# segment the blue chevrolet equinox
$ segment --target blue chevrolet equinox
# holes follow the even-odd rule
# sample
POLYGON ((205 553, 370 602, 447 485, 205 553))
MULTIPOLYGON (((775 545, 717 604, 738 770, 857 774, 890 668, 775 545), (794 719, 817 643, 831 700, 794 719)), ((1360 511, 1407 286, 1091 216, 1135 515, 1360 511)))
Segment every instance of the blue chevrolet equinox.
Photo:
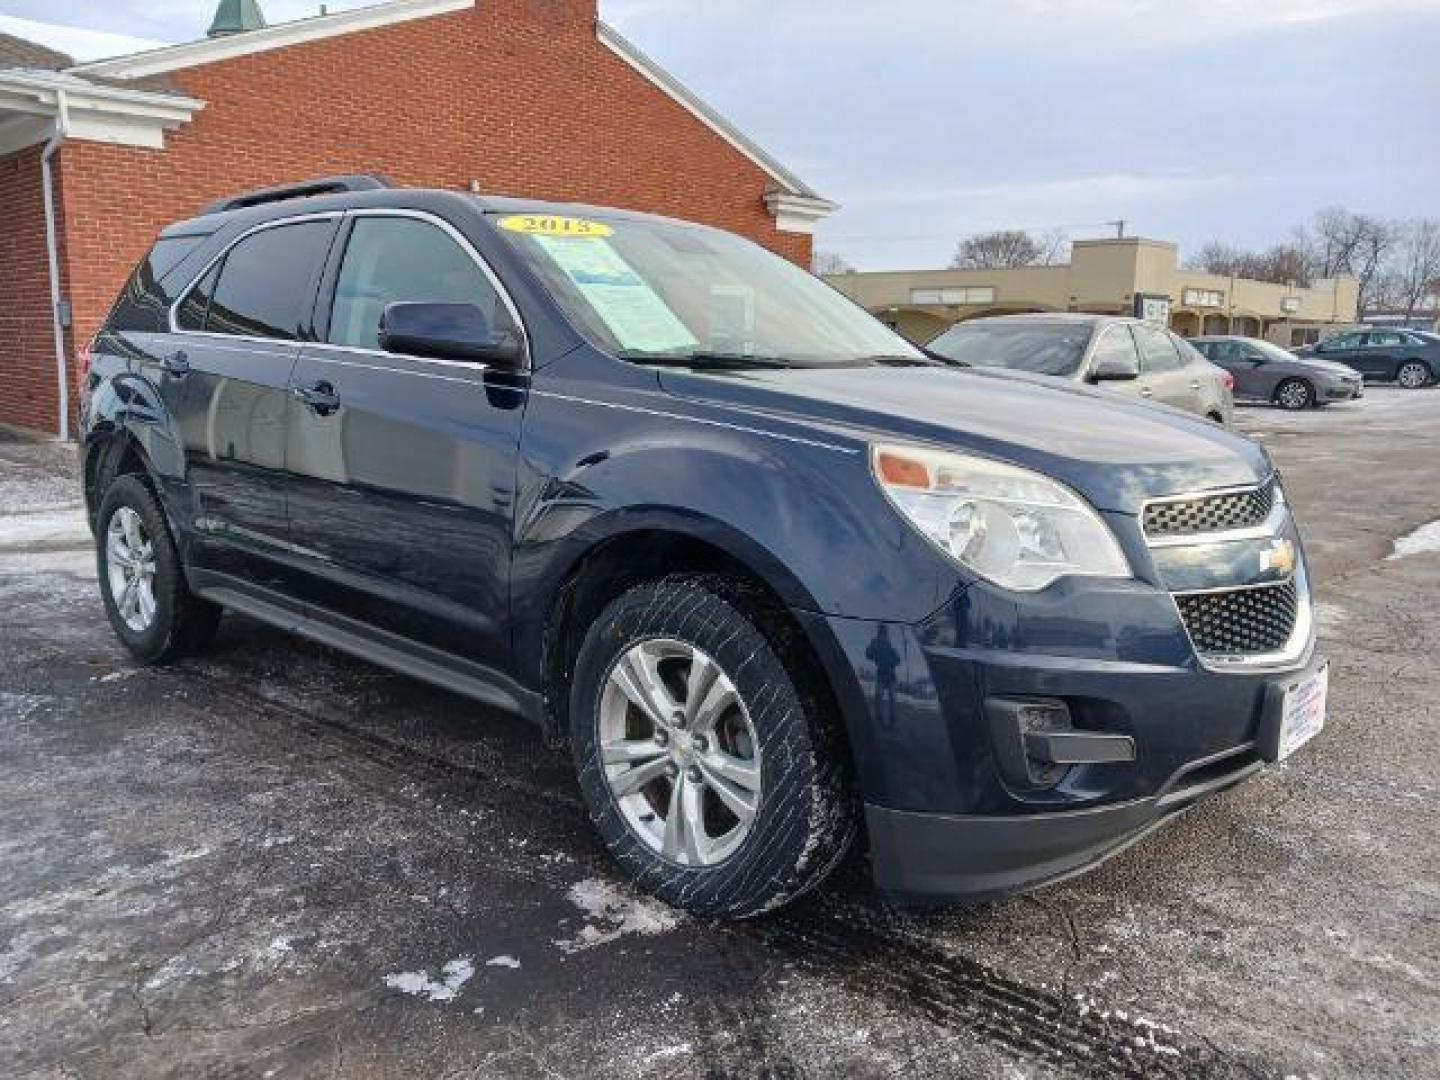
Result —
POLYGON ((83 407, 83 474, 105 612, 124 645, 142 662, 165 662, 204 647, 229 609, 530 718, 571 753, 593 824, 626 874, 663 900, 708 917, 754 917, 814 889, 853 845, 863 845, 879 890, 909 901, 981 900, 1053 882, 1097 864, 1196 803, 1295 751, 1324 725, 1328 668, 1316 654, 1307 563, 1279 477, 1262 448, 1201 418, 1047 380, 957 365, 919 351, 797 266, 727 232, 638 213, 394 187, 357 175, 239 194, 163 230, 90 347, 83 407))

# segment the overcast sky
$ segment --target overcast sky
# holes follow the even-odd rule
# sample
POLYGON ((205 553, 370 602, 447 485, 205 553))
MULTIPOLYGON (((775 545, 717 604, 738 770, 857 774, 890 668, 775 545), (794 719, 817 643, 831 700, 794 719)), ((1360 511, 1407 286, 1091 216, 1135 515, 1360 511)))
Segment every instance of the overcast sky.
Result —
MULTIPOLYGON (((1073 237, 1101 235, 1110 219, 1125 218, 1130 232, 1177 241, 1188 250, 1211 238, 1256 246, 1279 240, 1317 208, 1338 203, 1384 216, 1440 216, 1440 0, 845 0, 600 0, 603 16, 844 209, 823 226, 819 243, 866 269, 943 266, 961 234, 993 228, 1062 229, 1073 237)), ((0 13, 177 42, 202 36, 215 7, 209 0, 0 0, 0 13)), ((318 2, 260 0, 271 23, 316 13, 318 2)))

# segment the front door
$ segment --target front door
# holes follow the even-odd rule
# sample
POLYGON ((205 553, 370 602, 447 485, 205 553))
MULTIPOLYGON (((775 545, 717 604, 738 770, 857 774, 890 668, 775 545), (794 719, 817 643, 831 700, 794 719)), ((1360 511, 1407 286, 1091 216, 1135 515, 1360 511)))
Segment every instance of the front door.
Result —
POLYGON ((1132 327, 1140 354, 1140 377, 1138 381, 1139 394, 1149 399, 1192 412, 1201 412, 1200 385, 1187 370, 1181 355, 1167 332, 1148 323, 1134 323, 1132 327))
POLYGON ((1365 371, 1362 346, 1364 334, 1360 332, 1347 332, 1328 339, 1317 346, 1317 354, 1327 360, 1345 364, 1364 374, 1368 377, 1374 377, 1365 371))
POLYGON ((306 600, 333 619, 351 619, 494 669, 508 667, 509 574, 518 446, 527 376, 492 371, 477 363, 428 359, 384 352, 377 334, 384 307, 393 302, 461 302, 482 305, 496 327, 519 327, 480 258, 458 233, 438 219, 407 212, 357 212, 347 221, 321 297, 322 343, 304 349, 293 374, 287 426, 290 534, 302 560, 297 586, 306 600))
POLYGON ((184 294, 175 313, 177 330, 163 359, 165 392, 183 443, 195 541, 191 561, 200 568, 234 575, 271 588, 281 581, 279 566, 289 545, 285 499, 285 425, 290 378, 298 356, 299 340, 308 333, 318 278, 339 218, 335 216, 265 227, 241 239, 184 294))

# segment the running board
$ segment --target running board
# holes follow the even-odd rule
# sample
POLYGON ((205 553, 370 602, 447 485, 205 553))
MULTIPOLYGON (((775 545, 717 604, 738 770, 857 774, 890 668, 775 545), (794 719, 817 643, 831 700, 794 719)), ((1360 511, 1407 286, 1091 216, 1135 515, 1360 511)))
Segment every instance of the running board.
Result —
POLYGON ((383 667, 401 673, 502 710, 517 713, 540 725, 543 721, 543 696, 521 687, 503 674, 401 637, 310 607, 296 609, 294 601, 278 602, 259 594, 259 588, 218 573, 191 569, 188 574, 193 593, 213 603, 383 667))

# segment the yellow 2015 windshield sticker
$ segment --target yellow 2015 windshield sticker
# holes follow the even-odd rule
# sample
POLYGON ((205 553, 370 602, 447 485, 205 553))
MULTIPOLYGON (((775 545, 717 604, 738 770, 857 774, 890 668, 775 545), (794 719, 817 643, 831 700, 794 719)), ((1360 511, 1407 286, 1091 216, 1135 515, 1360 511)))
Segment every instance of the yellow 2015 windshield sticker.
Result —
POLYGON ((532 235, 558 237, 608 237, 614 234, 612 227, 601 222, 575 218, 550 215, 511 215, 500 219, 499 224, 502 229, 513 232, 532 235))

